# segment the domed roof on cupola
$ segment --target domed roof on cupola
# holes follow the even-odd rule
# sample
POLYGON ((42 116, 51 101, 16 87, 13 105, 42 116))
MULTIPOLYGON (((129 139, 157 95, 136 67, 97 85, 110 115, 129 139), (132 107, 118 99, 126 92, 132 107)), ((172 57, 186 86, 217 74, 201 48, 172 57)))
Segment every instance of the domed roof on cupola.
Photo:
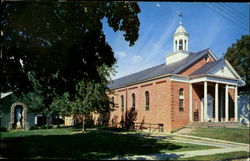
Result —
POLYGON ((180 24, 178 28, 176 30, 175 34, 182 33, 187 33, 184 27, 180 24))
POLYGON ((180 13, 179 17, 180 15, 180 20, 179 25, 175 32, 174 36, 183 34, 188 36, 189 35, 184 27, 183 27, 181 19, 182 15, 180 13))

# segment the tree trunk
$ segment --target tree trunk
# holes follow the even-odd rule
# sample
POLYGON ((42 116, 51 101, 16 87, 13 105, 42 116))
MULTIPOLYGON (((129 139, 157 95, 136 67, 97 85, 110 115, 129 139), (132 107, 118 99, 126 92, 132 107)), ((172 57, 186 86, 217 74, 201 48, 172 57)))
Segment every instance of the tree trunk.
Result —
POLYGON ((85 130, 85 115, 83 115, 83 121, 82 128, 82 132, 86 131, 85 130))
POLYGON ((60 127, 59 114, 57 116, 57 128, 61 128, 60 127))

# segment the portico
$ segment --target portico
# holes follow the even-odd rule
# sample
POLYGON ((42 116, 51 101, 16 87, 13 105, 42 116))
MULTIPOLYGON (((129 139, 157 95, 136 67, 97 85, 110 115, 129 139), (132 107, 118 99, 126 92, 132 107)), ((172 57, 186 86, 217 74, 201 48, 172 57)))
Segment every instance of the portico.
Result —
POLYGON ((238 122, 238 100, 237 102, 238 94, 238 87, 239 80, 230 78, 221 77, 213 75, 205 75, 199 76, 191 77, 190 84, 189 104, 190 108, 189 114, 190 122, 194 121, 207 122, 233 122, 231 121, 238 122), (195 115, 194 114, 195 111, 197 114, 197 110, 199 114, 199 119, 194 119, 195 115), (201 104, 198 108, 196 104, 201 104))

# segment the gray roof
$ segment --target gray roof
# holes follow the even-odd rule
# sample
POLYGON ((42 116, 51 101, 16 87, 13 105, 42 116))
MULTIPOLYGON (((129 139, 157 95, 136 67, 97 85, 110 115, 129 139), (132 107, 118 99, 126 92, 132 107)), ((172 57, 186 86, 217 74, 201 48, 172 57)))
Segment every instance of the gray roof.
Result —
POLYGON ((208 63, 207 63, 203 66, 191 74, 191 76, 196 75, 206 74, 210 74, 209 71, 216 66, 222 63, 224 63, 224 59, 219 59, 219 60, 208 63))
POLYGON ((129 84, 134 83, 145 80, 155 77, 167 74, 177 74, 196 61, 207 54, 209 49, 206 49, 195 53, 193 52, 189 52, 189 55, 185 58, 179 61, 166 65, 165 63, 152 67, 136 73, 125 76, 115 80, 110 84, 107 86, 111 89, 112 89, 123 86, 129 84))

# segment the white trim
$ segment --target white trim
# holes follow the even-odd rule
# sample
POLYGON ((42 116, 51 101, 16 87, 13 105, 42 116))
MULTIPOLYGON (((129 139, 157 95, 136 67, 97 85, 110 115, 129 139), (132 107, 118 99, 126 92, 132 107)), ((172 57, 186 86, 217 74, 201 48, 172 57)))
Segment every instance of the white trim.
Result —
POLYGON ((218 59, 213 52, 209 49, 208 51, 211 56, 216 60, 218 60, 218 59))
POLYGON ((238 80, 232 80, 226 79, 215 77, 208 75, 210 76, 205 76, 198 78, 192 78, 190 82, 193 83, 203 82, 206 81, 217 83, 225 84, 234 85, 238 85, 238 80))
POLYGON ((233 86, 228 86, 229 89, 235 89, 235 87, 233 86))
POLYGON ((190 83, 190 79, 189 79, 186 77, 185 77, 171 76, 170 79, 172 81, 181 82, 186 83, 190 83))
POLYGON ((233 74, 237 75, 235 76, 239 78, 237 79, 241 79, 241 78, 237 72, 236 72, 232 66, 227 60, 228 59, 224 59, 226 64, 233 73, 233 74))
POLYGON ((192 110, 193 112, 192 105, 192 85, 190 82, 189 95, 189 121, 192 122, 193 120, 193 119, 192 115, 193 117, 192 113, 193 114, 192 110))

